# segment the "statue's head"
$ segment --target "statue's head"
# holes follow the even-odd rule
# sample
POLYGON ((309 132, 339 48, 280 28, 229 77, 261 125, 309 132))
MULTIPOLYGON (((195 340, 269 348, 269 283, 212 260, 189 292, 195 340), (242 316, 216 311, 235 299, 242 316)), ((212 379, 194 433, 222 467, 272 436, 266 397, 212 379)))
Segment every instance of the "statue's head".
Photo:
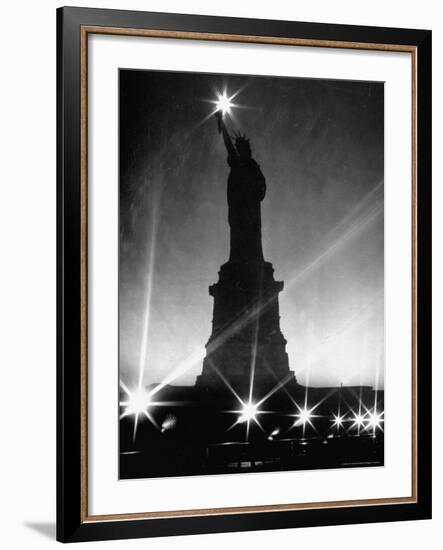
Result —
POLYGON ((235 140, 235 146, 238 153, 241 158, 245 158, 246 159, 251 157, 251 149, 249 139, 247 139, 245 135, 238 135, 235 140))

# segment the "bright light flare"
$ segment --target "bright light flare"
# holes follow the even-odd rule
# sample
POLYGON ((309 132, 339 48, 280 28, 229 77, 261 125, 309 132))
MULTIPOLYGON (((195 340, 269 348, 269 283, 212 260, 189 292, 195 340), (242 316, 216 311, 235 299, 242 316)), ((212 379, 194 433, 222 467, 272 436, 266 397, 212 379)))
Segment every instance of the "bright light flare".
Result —
POLYGON ((137 385, 132 391, 120 380, 120 384, 126 395, 127 399, 120 402, 120 405, 123 409, 120 419, 130 416, 134 416, 133 441, 135 441, 138 424, 140 417, 147 417, 157 429, 160 429, 153 417, 150 411, 151 406, 157 404, 152 401, 152 395, 141 385, 137 385))
POLYGON ((356 413, 358 414, 354 414, 352 427, 356 427, 360 428, 364 426, 365 422, 365 415, 360 414, 362 413, 356 413))
POLYGON ((299 412, 293 415, 296 419, 292 427, 297 427, 301 426, 303 430, 303 438, 304 436, 307 425, 311 426, 316 432, 316 429, 312 421, 313 418, 320 417, 312 412, 318 407, 320 403, 317 403, 314 407, 308 408, 305 399, 305 405, 301 408, 296 402, 296 406, 299 412))
POLYGON ((250 402, 245 404, 244 404, 240 415, 238 421, 240 423, 249 422, 252 420, 256 421, 256 416, 258 412, 258 406, 250 402))
POLYGON ((229 431, 239 424, 246 424, 246 441, 249 441, 249 436, 250 426, 253 421, 264 433, 264 430, 260 422, 257 417, 260 414, 264 414, 271 411, 259 410, 259 403, 253 403, 250 399, 247 403, 240 400, 242 406, 243 407, 239 410, 224 411, 228 413, 233 413, 237 415, 237 420, 229 427, 227 431, 229 431))
POLYGON ((340 428, 343 427, 344 420, 344 416, 338 415, 340 414, 336 415, 334 413, 332 422, 334 427, 340 428))
POLYGON ((233 107, 237 107, 238 106, 234 103, 232 101, 237 94, 238 94, 240 90, 234 94, 229 97, 225 89, 221 94, 217 92, 217 99, 210 102, 215 105, 215 112, 221 111, 222 115, 230 115, 233 107))
POLYGON ((124 416, 133 415, 137 416, 146 412, 151 404, 151 397, 144 387, 140 386, 128 394, 128 400, 120 403, 125 409, 123 414, 124 416))
POLYGON ((377 429, 381 429, 382 427, 383 417, 384 413, 379 413, 376 411, 372 412, 368 413, 367 427, 368 429, 372 429, 374 431, 377 429))
POLYGON ((313 409, 309 409, 306 407, 302 407, 304 408, 299 408, 299 412, 295 416, 297 419, 295 425, 301 425, 305 427, 307 423, 313 427, 312 421, 311 419, 317 415, 312 414, 313 409))
POLYGON ((229 97, 228 98, 227 94, 225 90, 222 94, 218 94, 218 99, 214 102, 216 107, 216 111, 221 111, 223 115, 232 113, 231 112, 231 108, 235 106, 235 104, 231 100, 235 97, 235 93, 233 96, 229 97))

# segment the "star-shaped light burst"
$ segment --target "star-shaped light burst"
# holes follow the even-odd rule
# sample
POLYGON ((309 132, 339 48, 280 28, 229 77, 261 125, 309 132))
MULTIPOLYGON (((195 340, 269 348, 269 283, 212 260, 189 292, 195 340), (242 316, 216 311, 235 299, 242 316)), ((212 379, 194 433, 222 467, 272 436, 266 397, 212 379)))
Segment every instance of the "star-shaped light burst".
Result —
POLYGON ((365 427, 365 423, 366 419, 365 418, 366 414, 362 414, 362 413, 359 409, 358 413, 353 413, 352 423, 351 428, 357 428, 357 432, 359 436, 360 434, 361 429, 365 427))
POLYGON ((241 400, 236 396, 239 400, 241 404, 241 409, 237 410, 230 410, 224 412, 232 413, 237 415, 237 419, 228 429, 228 431, 235 427, 236 425, 241 424, 246 424, 246 441, 248 441, 249 437, 250 426, 253 421, 264 433, 264 429, 257 417, 260 414, 264 414, 271 411, 264 411, 259 409, 259 403, 255 403, 251 400, 245 402, 241 400))
POLYGON ((257 405, 251 402, 248 403, 244 404, 242 410, 241 409, 241 414, 238 419, 238 423, 250 422, 252 420, 256 421, 256 415, 259 413, 257 405))
POLYGON ((221 111, 223 115, 228 114, 230 114, 231 110, 231 108, 235 106, 235 105, 231 100, 235 97, 235 93, 233 96, 229 97, 227 95, 226 90, 221 94, 219 94, 217 100, 215 101, 216 109, 217 111, 221 111))
POLYGON ((120 402, 120 406, 124 409, 120 417, 120 419, 130 416, 134 416, 134 423, 133 440, 135 440, 138 424, 140 417, 146 417, 159 429, 157 424, 152 416, 150 412, 151 407, 156 404, 152 399, 151 394, 141 385, 136 386, 132 391, 122 383, 121 384, 122 388, 127 395, 127 399, 120 402))
POLYGON ((379 429, 383 430, 382 423, 384 422, 383 415, 384 417, 384 412, 378 412, 375 408, 373 412, 368 412, 368 417, 367 422, 366 429, 372 429, 372 432, 375 437, 376 430, 379 429))
POLYGON ((337 415, 333 414, 333 418, 332 420, 333 426, 337 428, 337 430, 344 426, 343 425, 345 418, 342 414, 341 416, 339 413, 337 415))
POLYGON ((318 404, 313 407, 308 408, 306 404, 301 408, 296 402, 296 406, 299 412, 295 414, 296 421, 294 422, 293 427, 302 426, 303 430, 303 437, 305 433, 306 426, 309 425, 315 430, 315 427, 312 421, 312 419, 319 416, 312 413, 317 408, 318 404))
POLYGON ((226 87, 222 92, 216 91, 216 99, 210 100, 208 101, 216 106, 215 108, 209 116, 210 117, 215 113, 220 111, 223 116, 228 115, 233 116, 232 113, 233 108, 241 106, 233 102, 234 98, 241 92, 244 87, 242 87, 235 92, 231 95, 228 95, 226 87))

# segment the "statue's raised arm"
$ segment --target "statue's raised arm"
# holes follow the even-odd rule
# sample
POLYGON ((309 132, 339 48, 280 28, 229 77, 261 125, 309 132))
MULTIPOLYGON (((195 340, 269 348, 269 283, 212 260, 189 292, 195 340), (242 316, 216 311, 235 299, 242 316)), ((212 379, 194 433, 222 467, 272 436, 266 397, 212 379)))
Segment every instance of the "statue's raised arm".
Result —
POLYGON ((214 116, 217 118, 218 128, 219 133, 222 133, 223 138, 225 146, 227 150, 229 156, 237 156, 237 152, 232 142, 232 140, 227 130, 224 120, 223 115, 221 111, 217 111, 214 116))

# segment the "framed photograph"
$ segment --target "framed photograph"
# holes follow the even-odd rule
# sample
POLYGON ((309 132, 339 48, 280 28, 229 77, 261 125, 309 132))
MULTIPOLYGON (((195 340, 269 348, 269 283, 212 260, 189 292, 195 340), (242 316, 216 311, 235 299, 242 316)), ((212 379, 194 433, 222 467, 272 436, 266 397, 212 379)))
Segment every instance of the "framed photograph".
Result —
POLYGON ((57 12, 58 126, 58 540, 65 542, 430 518, 431 508, 431 31, 62 7, 57 12))

